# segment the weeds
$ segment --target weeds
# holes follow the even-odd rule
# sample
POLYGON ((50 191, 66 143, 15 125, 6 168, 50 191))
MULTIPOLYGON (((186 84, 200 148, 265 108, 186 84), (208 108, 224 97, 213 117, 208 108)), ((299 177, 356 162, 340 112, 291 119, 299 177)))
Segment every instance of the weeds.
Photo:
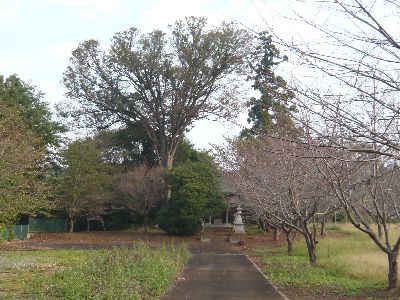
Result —
MULTIPOLYGON (((139 242, 130 247, 117 248, 98 250, 65 250, 10 252, 4 255, 25 262, 24 266, 20 265, 8 266, 7 270, 13 270, 11 273, 24 278, 25 282, 23 289, 10 290, 11 284, 2 287, 3 291, 8 289, 7 296, 11 298, 26 299, 108 299, 158 299, 168 288, 191 255, 185 245, 164 245, 160 247, 150 247, 147 243, 139 242)), ((11 276, 9 282, 18 279, 11 276)))

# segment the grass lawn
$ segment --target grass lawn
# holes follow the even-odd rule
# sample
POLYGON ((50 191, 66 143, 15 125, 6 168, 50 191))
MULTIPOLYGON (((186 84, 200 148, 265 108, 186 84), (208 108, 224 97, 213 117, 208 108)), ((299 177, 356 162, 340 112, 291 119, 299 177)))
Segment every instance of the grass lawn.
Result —
POLYGON ((169 287, 178 273, 191 256, 186 246, 181 244, 160 246, 156 248, 150 248, 146 243, 138 242, 131 247, 94 250, 51 250, 29 251, 6 251, 0 252, 0 299, 53 299, 57 298, 64 299, 158 299, 169 287))
POLYGON ((254 249, 254 255, 260 257, 264 265, 266 275, 274 282, 283 287, 313 287, 317 286, 335 291, 341 294, 352 295, 358 295, 368 290, 372 290, 387 287, 387 257, 372 241, 369 237, 350 226, 352 225, 337 225, 328 227, 327 237, 321 238, 317 246, 317 262, 316 266, 311 266, 308 261, 307 250, 303 238, 295 242, 293 254, 289 256, 286 251, 286 246, 272 247, 274 246, 264 246, 254 249))

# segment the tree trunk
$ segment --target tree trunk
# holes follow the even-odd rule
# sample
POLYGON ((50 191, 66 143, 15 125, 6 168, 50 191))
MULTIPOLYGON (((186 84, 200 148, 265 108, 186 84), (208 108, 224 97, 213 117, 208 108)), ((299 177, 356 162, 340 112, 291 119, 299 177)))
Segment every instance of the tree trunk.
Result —
POLYGON ((288 254, 291 254, 293 250, 293 241, 291 235, 291 231, 284 231, 285 233, 287 244, 287 250, 288 254))
POLYGON ((378 235, 380 239, 381 237, 382 239, 383 233, 382 228, 382 224, 379 222, 377 222, 378 235))
MULTIPOLYGON (((159 157, 161 165, 163 169, 168 169, 172 167, 173 163, 173 158, 168 152, 168 148, 167 150, 165 138, 161 138, 160 145, 160 150, 159 157)), ((166 181, 164 185, 163 197, 166 202, 169 200, 171 192, 171 187, 166 181)))
POLYGON ((163 197, 163 198, 165 202, 169 201, 171 193, 171 188, 169 184, 165 182, 164 184, 163 197))
POLYGON ((273 231, 274 237, 274 241, 278 241, 279 239, 279 230, 276 228, 274 228, 273 231))
POLYGON ((287 240, 287 246, 288 254, 291 254, 293 250, 293 243, 291 239, 289 237, 287 240))
POLYGON ((321 227, 320 234, 321 236, 325 236, 325 227, 326 221, 324 220, 322 221, 321 222, 321 227))
POLYGON ((106 231, 105 226, 105 225, 104 221, 102 217, 100 217, 100 222, 102 223, 103 231, 106 231))
POLYGON ((263 230, 268 233, 270 232, 270 228, 268 224, 268 223, 263 220, 262 222, 263 226, 263 230))
POLYGON ((314 217, 312 222, 313 230, 312 232, 313 240, 315 240, 317 235, 317 227, 316 222, 314 217))
POLYGON ((398 250, 392 250, 388 255, 389 270, 388 277, 389 285, 389 289, 392 289, 397 287, 398 275, 398 265, 397 261, 398 255, 398 250))
POLYGON ((87 232, 91 231, 90 230, 90 222, 88 218, 87 220, 87 232))
POLYGON ((311 264, 315 264, 316 260, 316 244, 311 234, 309 234, 305 233, 304 235, 307 247, 309 258, 309 260, 311 264))
POLYGON ((74 218, 70 217, 70 227, 69 232, 72 233, 74 229, 74 218))
POLYGON ((148 217, 146 212, 144 215, 144 232, 147 233, 148 231, 148 217))
POLYGON ((311 243, 307 245, 307 247, 309 258, 311 264, 315 264, 316 260, 316 247, 314 243, 312 241, 311 243))

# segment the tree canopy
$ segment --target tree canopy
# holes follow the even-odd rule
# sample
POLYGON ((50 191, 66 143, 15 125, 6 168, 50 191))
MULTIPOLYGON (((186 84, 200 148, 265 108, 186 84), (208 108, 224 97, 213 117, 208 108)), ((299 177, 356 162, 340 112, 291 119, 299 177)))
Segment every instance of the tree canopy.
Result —
POLYGON ((0 75, 0 223, 12 224, 23 214, 32 214, 45 210, 50 207, 47 197, 50 189, 44 166, 47 152, 47 146, 56 146, 59 141, 58 134, 65 129, 56 122, 52 121, 50 111, 47 106, 42 100, 42 94, 36 91, 34 86, 24 82, 15 75, 5 78, 0 75))
POLYGON ((67 97, 76 100, 75 109, 65 109, 65 114, 97 128, 105 128, 114 124, 124 124, 140 122, 151 140, 161 165, 165 167, 171 166, 176 149, 185 132, 190 128, 194 121, 213 114, 222 117, 226 117, 236 112, 240 83, 237 79, 237 75, 243 75, 244 59, 250 38, 246 31, 238 28, 233 24, 223 23, 218 27, 207 29, 206 19, 190 17, 183 21, 177 21, 170 29, 168 34, 157 29, 147 34, 141 34, 138 29, 132 28, 118 33, 113 37, 111 47, 108 51, 103 51, 97 40, 86 40, 72 54, 70 65, 64 73, 64 84, 68 90, 67 97))
POLYGON ((41 139, 35 133, 28 129, 20 115, 14 110, 0 102, 0 223, 4 223, 9 224, 15 221, 22 214, 29 214, 34 213, 49 206, 46 196, 48 191, 48 187, 43 177, 43 169, 42 164, 45 154, 41 139))
POLYGON ((111 170, 109 166, 103 163, 102 153, 96 141, 90 138, 83 140, 76 140, 69 144, 67 148, 62 153, 62 161, 66 168, 58 178, 58 186, 57 207, 65 210, 71 222, 70 230, 73 231, 74 221, 77 217, 84 215, 89 216, 96 216, 101 215, 105 206, 105 202, 111 198, 111 187, 112 183, 111 170))
POLYGON ((255 48, 251 53, 250 58, 250 68, 252 72, 248 79, 253 81, 252 88, 260 93, 260 97, 252 97, 247 104, 249 108, 247 121, 252 125, 251 129, 245 129, 241 135, 251 134, 255 134, 273 130, 280 127, 284 127, 289 130, 295 126, 290 114, 295 111, 295 107, 291 101, 294 97, 294 92, 288 86, 284 78, 275 73, 275 69, 283 62, 288 60, 287 56, 281 55, 279 50, 273 42, 272 37, 265 32, 260 32, 257 39, 258 43, 255 48))
POLYGON ((15 75, 5 78, 0 75, 0 103, 18 113, 21 122, 25 123, 27 129, 39 136, 42 144, 45 145, 57 146, 59 142, 59 138, 58 134, 65 131, 65 128, 58 123, 52 120, 51 113, 46 103, 42 101, 43 94, 35 90, 35 87, 24 82, 15 75))

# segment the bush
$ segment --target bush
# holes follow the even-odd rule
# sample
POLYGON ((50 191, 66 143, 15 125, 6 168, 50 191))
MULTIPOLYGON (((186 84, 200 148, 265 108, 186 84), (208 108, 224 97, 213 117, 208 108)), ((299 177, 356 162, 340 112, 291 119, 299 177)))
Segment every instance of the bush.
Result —
POLYGON ((210 162, 204 161, 198 161, 184 163, 173 168, 166 174, 166 178, 171 187, 171 196, 169 200, 159 213, 158 221, 161 228, 170 234, 189 235, 196 233, 201 229, 201 219, 209 215, 212 215, 226 208, 226 204, 223 200, 223 195, 220 189, 219 183, 215 168, 210 162))
POLYGON ((170 234, 175 235, 192 235, 196 233, 200 230, 202 226, 200 216, 195 213, 191 215, 183 215, 184 207, 187 203, 183 202, 181 206, 177 205, 174 200, 170 200, 170 203, 159 212, 159 226, 165 231, 170 234))
POLYGON ((105 215, 104 220, 105 224, 105 228, 108 230, 124 230, 130 228, 134 223, 135 225, 136 218, 127 210, 118 210, 114 211, 109 214, 105 215))

